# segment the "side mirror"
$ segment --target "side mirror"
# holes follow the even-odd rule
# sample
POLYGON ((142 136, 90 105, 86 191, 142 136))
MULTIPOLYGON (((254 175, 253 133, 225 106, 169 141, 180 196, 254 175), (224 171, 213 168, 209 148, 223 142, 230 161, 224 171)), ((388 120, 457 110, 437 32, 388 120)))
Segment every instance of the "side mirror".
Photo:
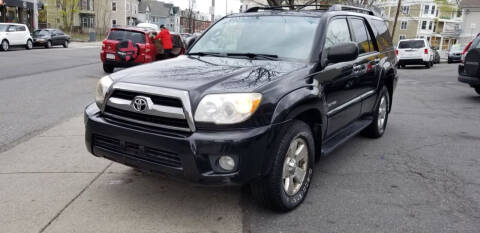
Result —
POLYGON ((189 50, 193 45, 196 41, 198 39, 195 37, 190 37, 192 38, 188 38, 187 41, 186 46, 187 44, 187 50, 189 50))
POLYGON ((327 48, 326 52, 327 54, 327 58, 329 63, 335 63, 352 61, 358 58, 359 54, 359 49, 356 43, 350 42, 346 43, 339 44, 328 48, 327 48))

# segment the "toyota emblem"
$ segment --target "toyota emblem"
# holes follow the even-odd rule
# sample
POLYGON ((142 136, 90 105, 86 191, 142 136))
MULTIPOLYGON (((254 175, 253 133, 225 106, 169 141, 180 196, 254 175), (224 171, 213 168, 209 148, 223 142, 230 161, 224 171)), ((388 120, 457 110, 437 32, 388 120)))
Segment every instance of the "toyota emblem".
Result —
POLYGON ((145 112, 148 108, 148 102, 146 98, 137 96, 133 99, 132 104, 133 109, 138 112, 145 112))

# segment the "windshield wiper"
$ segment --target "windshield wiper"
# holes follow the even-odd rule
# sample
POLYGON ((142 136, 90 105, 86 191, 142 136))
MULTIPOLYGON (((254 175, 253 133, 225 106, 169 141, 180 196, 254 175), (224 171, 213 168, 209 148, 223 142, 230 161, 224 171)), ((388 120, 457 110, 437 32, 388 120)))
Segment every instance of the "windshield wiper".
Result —
POLYGON ((278 57, 279 59, 278 55, 265 54, 247 53, 227 53, 227 56, 245 56, 251 59, 257 59, 274 60, 279 60, 278 57))
POLYGON ((207 56, 212 56, 223 57, 227 56, 227 55, 223 53, 211 52, 195 52, 193 53, 189 53, 186 55, 190 55, 207 56))

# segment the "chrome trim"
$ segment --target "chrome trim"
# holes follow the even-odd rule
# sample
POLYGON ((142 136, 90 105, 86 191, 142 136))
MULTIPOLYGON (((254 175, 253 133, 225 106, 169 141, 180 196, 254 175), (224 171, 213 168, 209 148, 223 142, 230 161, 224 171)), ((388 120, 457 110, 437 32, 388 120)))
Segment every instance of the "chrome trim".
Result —
POLYGON ((151 126, 155 127, 159 127, 172 130, 182 131, 187 132, 191 132, 191 130, 187 128, 178 127, 166 125, 150 123, 150 122, 141 121, 133 119, 120 116, 112 114, 106 113, 103 114, 108 117, 113 118, 120 120, 131 122, 139 124, 151 126))
POLYGON ((375 92, 374 90, 371 90, 341 105, 329 111, 328 111, 327 115, 330 116, 335 114, 341 111, 351 105, 355 103, 359 102, 368 97, 376 93, 375 92))
MULTIPOLYGON (((172 114, 175 116, 180 117, 180 111, 184 112, 183 113, 183 118, 176 118, 179 119, 186 119, 189 127, 186 131, 194 132, 196 129, 193 116, 193 112, 188 91, 181 90, 147 85, 130 83, 118 82, 113 84, 107 93, 107 101, 110 102, 110 97, 112 93, 116 90, 120 90, 131 91, 136 92, 140 94, 148 94, 153 95, 180 99, 183 105, 183 109, 181 110, 174 107, 164 106, 160 108, 154 108, 158 115, 158 111, 167 111, 163 114, 172 114)), ((148 123, 149 122, 143 122, 122 117, 122 120, 130 121, 148 125, 156 126, 170 129, 179 130, 185 131, 185 128, 148 123)), ((108 104, 103 104, 102 113, 105 113, 105 106, 108 104)), ((110 116, 113 115, 109 113, 110 117, 114 117, 121 118, 117 116, 110 116)))
MULTIPOLYGON (((142 114, 164 117, 169 118, 181 119, 185 119, 185 115, 183 109, 181 108, 167 106, 155 105, 149 97, 145 97, 141 96, 148 101, 147 108, 142 114)), ((139 113, 133 110, 132 105, 133 101, 114 97, 108 98, 107 105, 109 106, 117 108, 122 110, 134 112, 139 113)))

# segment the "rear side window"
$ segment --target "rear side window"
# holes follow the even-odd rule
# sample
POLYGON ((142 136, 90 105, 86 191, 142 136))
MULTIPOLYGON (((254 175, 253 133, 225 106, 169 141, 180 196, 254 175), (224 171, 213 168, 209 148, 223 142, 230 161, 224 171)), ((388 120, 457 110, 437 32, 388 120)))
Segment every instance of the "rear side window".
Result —
POLYGON ((420 48, 424 48, 425 46, 425 44, 423 40, 412 40, 408 41, 401 41, 399 44, 398 48, 401 49, 413 48, 417 49, 420 48))
POLYGON ((146 43, 145 34, 140 32, 127 31, 121 30, 115 30, 111 31, 108 37, 108 40, 114 40, 118 41, 131 40, 134 44, 141 43, 139 44, 144 44, 146 43))
POLYGON ((378 47, 380 51, 384 51, 385 50, 393 47, 392 40, 388 30, 388 28, 385 22, 380 20, 371 20, 372 24, 376 31, 376 38, 378 47))
POLYGON ((359 48, 359 52, 360 54, 372 52, 374 51, 374 47, 372 41, 368 32, 365 24, 363 20, 359 19, 351 19, 352 28, 355 36, 355 42, 357 42, 359 48))
POLYGON ((24 26, 16 26, 16 31, 26 31, 26 27, 24 26))
POLYGON ((346 19, 334 19, 329 24, 326 36, 325 48, 328 48, 342 43, 351 42, 351 37, 347 21, 346 19))
POLYGON ((182 45, 181 37, 177 35, 171 35, 172 43, 174 48, 180 48, 184 47, 182 45))

